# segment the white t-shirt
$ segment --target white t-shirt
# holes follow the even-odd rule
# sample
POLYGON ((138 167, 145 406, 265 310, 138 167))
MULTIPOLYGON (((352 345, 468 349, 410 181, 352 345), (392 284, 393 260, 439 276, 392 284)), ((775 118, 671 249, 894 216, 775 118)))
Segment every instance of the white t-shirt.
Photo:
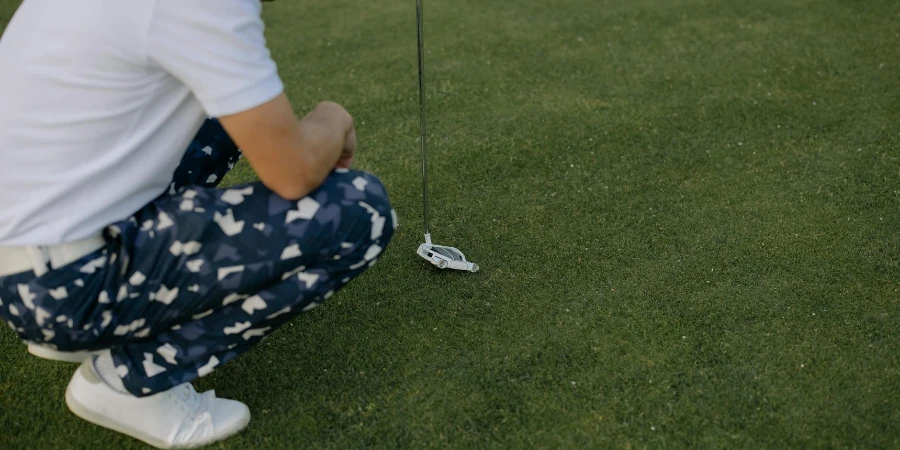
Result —
POLYGON ((260 0, 24 0, 0 39, 0 246, 51 245, 85 238, 101 231, 106 225, 128 217, 166 190, 189 142, 207 116, 217 117, 244 111, 274 99, 284 88, 265 43, 260 0))

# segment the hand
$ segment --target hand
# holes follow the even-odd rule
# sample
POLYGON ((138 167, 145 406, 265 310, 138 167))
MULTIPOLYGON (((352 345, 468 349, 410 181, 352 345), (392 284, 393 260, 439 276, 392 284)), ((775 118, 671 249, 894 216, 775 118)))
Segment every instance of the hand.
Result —
POLYGON ((350 169, 354 159, 357 143, 355 127, 351 127, 345 137, 342 154, 336 166, 338 168, 350 169))

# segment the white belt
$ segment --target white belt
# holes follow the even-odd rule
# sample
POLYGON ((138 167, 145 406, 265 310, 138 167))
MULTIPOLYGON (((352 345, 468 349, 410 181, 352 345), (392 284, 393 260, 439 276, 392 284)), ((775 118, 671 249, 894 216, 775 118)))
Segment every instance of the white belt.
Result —
POLYGON ((106 244, 103 235, 99 234, 85 239, 68 243, 49 246, 11 247, 0 247, 0 277, 34 270, 35 276, 41 276, 50 270, 62 267, 76 260, 101 248, 106 244))

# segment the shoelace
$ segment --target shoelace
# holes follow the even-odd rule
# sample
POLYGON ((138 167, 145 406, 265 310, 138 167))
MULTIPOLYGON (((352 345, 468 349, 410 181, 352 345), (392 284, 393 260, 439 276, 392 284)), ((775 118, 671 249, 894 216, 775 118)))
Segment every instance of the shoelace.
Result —
POLYGON ((212 418, 209 412, 210 404, 215 397, 214 391, 210 391, 202 394, 197 393, 193 386, 189 382, 176 387, 172 391, 173 399, 177 402, 184 412, 188 413, 187 420, 183 421, 181 425, 175 434, 174 440, 176 443, 181 442, 187 442, 192 440, 210 435, 214 430, 212 422, 212 418))
POLYGON ((178 401, 179 406, 186 412, 194 414, 202 402, 193 386, 189 383, 185 383, 173 389, 173 395, 178 401))

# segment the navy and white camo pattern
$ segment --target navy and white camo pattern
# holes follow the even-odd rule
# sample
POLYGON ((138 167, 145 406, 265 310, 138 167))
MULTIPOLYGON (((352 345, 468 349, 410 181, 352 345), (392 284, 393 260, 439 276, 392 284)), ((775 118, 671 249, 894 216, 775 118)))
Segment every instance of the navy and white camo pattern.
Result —
POLYGON ((216 120, 206 121, 177 170, 170 190, 128 219, 108 226, 104 232, 106 247, 37 278, 32 271, 0 278, 0 317, 26 341, 47 345, 63 351, 110 349, 119 375, 128 391, 137 396, 151 395, 205 375, 238 356, 289 319, 322 303, 376 262, 393 235, 398 222, 382 183, 373 175, 359 171, 338 169, 319 188, 299 201, 287 201, 257 182, 224 189, 215 187, 241 155, 216 120))

